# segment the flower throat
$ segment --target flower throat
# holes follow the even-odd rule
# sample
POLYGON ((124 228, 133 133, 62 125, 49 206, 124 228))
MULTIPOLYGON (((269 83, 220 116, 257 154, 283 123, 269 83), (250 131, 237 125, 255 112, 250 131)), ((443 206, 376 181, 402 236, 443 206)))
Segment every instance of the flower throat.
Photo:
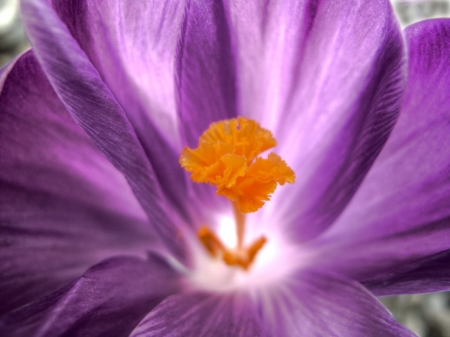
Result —
POLYGON ((184 169, 191 173, 191 179, 198 183, 208 183, 217 187, 217 194, 225 197, 231 201, 234 212, 237 234, 237 245, 233 248, 226 247, 216 235, 206 226, 201 227, 198 232, 199 239, 211 256, 221 258, 229 266, 239 266, 247 270, 260 250, 267 241, 265 237, 261 237, 248 246, 244 246, 245 222, 245 214, 257 211, 268 201, 278 185, 291 184, 295 183, 295 173, 276 153, 270 153, 266 159, 259 157, 261 153, 276 146, 276 141, 271 132, 261 127, 257 122, 241 117, 236 118, 212 123, 209 127, 200 137, 198 147, 194 149, 186 147, 182 151, 179 162, 184 169))

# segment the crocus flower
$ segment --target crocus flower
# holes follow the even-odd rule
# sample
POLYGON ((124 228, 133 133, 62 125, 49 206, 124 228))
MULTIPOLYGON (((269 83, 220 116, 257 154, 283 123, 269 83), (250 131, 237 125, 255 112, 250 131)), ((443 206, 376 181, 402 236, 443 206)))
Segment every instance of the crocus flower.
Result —
POLYGON ((450 129, 450 21, 442 19, 418 23, 402 33, 387 0, 228 0, 146 1, 124 0, 21 0, 22 15, 33 48, 1 70, 0 121, 0 291, 0 336, 413 336, 378 301, 376 296, 449 290, 450 228, 450 129), (197 148, 201 135, 214 123, 232 123, 237 120, 252 121, 271 134, 277 145, 271 160, 285 163, 286 181, 277 176, 276 184, 291 183, 265 193, 258 207, 245 209, 245 245, 264 238, 246 263, 221 260, 232 245, 234 227, 242 213, 235 218, 231 204, 247 193, 242 182, 254 159, 228 183, 187 164, 186 155, 197 148), (206 244, 216 239, 228 248, 206 244), (207 226, 206 236, 198 238, 202 226, 207 226))

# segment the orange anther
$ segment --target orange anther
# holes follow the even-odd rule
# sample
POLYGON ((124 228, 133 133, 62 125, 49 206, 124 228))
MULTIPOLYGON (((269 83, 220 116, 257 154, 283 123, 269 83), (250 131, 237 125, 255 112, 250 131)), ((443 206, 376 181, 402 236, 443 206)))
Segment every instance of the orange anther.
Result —
POLYGON ((225 249, 224 245, 221 242, 209 228, 205 226, 202 226, 199 230, 197 234, 200 240, 209 253, 213 256, 216 257, 225 249))
POLYGON ((226 264, 232 266, 239 266, 245 270, 247 270, 255 258, 257 254, 267 241, 265 237, 261 237, 255 241, 248 247, 242 247, 234 249, 230 249, 224 246, 220 240, 216 236, 208 227, 204 226, 198 230, 198 236, 203 245, 212 257, 221 257, 226 264))

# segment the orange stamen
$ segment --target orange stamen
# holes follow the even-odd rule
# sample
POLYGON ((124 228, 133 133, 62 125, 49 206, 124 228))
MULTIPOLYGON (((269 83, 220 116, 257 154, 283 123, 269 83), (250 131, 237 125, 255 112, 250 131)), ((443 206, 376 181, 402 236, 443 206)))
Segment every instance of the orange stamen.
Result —
POLYGON ((267 241, 265 237, 261 237, 253 242, 249 247, 242 247, 234 249, 230 249, 225 246, 208 227, 204 226, 198 231, 198 237, 212 257, 222 257, 222 259, 227 265, 234 266, 239 266, 246 270, 247 270, 254 260, 257 254, 267 241))
POLYGON ((237 204, 236 203, 232 203, 236 221, 236 227, 237 243, 237 247, 240 248, 243 246, 244 235, 245 231, 245 214, 241 213, 239 209, 237 204))
POLYGON ((225 247, 222 243, 208 227, 204 226, 202 226, 197 233, 200 240, 209 253, 214 257, 218 257, 219 253, 224 251, 225 247))

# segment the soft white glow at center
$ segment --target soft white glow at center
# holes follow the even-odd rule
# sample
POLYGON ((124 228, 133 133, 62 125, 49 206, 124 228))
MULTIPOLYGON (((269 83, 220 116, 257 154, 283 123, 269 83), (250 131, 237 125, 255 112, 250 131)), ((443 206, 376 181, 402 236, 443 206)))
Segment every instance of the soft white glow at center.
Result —
MULTIPOLYGON (((196 237, 191 237, 189 245, 192 250, 193 263, 191 271, 186 271, 189 279, 187 286, 196 289, 211 291, 225 292, 240 289, 255 291, 262 289, 271 284, 276 284, 282 279, 292 274, 295 269, 301 268, 314 260, 313 253, 296 245, 294 246, 280 234, 280 226, 263 226, 268 220, 254 219, 249 215, 246 220, 245 246, 250 244, 262 236, 267 237, 267 242, 259 252, 247 271, 238 266, 229 266, 223 261, 221 256, 212 257, 196 237)), ((231 249, 235 248, 237 239, 236 230, 236 224, 234 217, 222 214, 217 216, 217 226, 214 231, 223 244, 231 249)))
POLYGON ((233 218, 228 216, 224 216, 220 218, 218 229, 218 235, 220 239, 227 247, 231 248, 235 248, 237 244, 236 226, 235 222, 233 218))

